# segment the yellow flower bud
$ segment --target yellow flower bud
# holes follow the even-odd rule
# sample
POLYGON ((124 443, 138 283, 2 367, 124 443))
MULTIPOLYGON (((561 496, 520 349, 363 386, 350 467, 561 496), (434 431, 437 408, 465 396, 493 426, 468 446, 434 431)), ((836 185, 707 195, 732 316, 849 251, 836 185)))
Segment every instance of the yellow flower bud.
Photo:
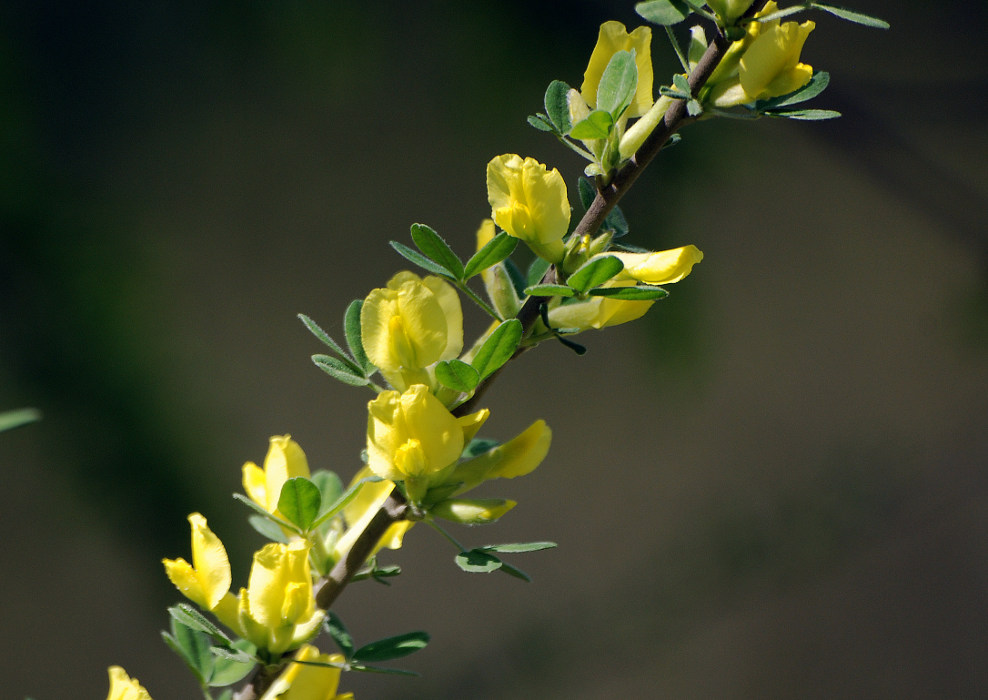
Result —
POLYGON ((615 21, 608 21, 601 25, 597 43, 593 51, 585 73, 581 91, 582 97, 590 107, 597 107, 597 92, 602 76, 613 55, 620 51, 634 51, 638 77, 637 88, 633 99, 624 116, 634 118, 645 114, 652 105, 653 76, 650 53, 651 31, 648 27, 639 27, 629 34, 622 23, 615 21))
POLYGON ((322 619, 322 612, 315 607, 311 573, 308 559, 310 543, 296 541, 289 544, 270 543, 255 553, 247 589, 240 592, 240 622, 245 637, 254 644, 273 653, 282 653, 302 643, 315 634, 322 619))
POLYGON ((352 700, 353 696, 350 692, 341 696, 336 694, 342 669, 319 664, 342 664, 346 661, 341 654, 320 654, 316 647, 307 644, 300 647, 293 657, 294 661, 303 662, 299 663, 291 662, 266 691, 260 700, 352 700))
POLYGON ((539 466, 546 456, 551 442, 551 431, 544 420, 537 420, 524 431, 511 440, 458 465, 448 477, 448 482, 463 484, 456 493, 462 493, 478 485, 485 480, 497 478, 513 478, 526 475, 539 466))
POLYGON ((165 559, 163 561, 168 578, 185 596, 204 609, 213 610, 228 592, 231 584, 231 569, 225 548, 220 540, 208 527, 206 519, 198 512, 188 515, 192 536, 192 565, 180 558, 175 560, 165 559))
POLYGON ((513 153, 492 158, 487 167, 487 188, 494 221, 511 236, 522 240, 540 257, 554 263, 560 261, 563 255, 562 239, 569 227, 570 211, 565 182, 557 169, 548 171, 546 166, 531 158, 523 159, 513 153))
POLYGON ((130 678, 124 669, 118 666, 112 666, 108 668, 110 684, 107 700, 152 700, 150 695, 146 689, 141 686, 137 679, 130 678))
POLYGON ((686 277, 691 271, 693 266, 703 260, 703 253, 694 245, 663 251, 644 253, 608 252, 623 262, 624 268, 617 279, 630 279, 650 285, 659 285, 675 283, 686 277))
POLYGON ((245 463, 242 469, 243 475, 242 482, 247 494, 252 500, 270 513, 275 513, 282 488, 287 480, 299 476, 308 478, 310 474, 306 456, 298 444, 288 435, 271 437, 268 451, 262 469, 252 462, 245 463))
POLYGON ((440 360, 447 360, 456 357, 462 348, 462 312, 456 291, 439 277, 431 276, 423 278, 406 271, 395 275, 384 288, 374 289, 364 301, 360 316, 362 343, 369 359, 385 373, 414 372, 425 368, 440 360))

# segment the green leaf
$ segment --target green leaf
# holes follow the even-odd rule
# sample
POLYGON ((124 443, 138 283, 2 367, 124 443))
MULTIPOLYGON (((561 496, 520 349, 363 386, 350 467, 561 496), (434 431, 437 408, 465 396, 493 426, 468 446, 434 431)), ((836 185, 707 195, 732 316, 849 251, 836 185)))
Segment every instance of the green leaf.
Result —
POLYGON ((348 661, 352 658, 354 649, 354 643, 352 637, 341 620, 335 612, 329 611, 327 619, 323 623, 324 628, 340 649, 343 655, 348 661))
POLYGON ((0 432, 15 428, 41 419, 41 414, 38 410, 31 408, 23 408, 0 413, 0 432))
POLYGON ((489 573, 496 570, 502 566, 503 562, 498 558, 480 549, 473 549, 456 555, 455 561, 462 570, 471 573, 489 573))
POLYGON ((531 286, 540 282, 549 268, 551 263, 541 258, 536 257, 532 261, 527 271, 526 278, 527 285, 531 286))
POLYGON ((471 363, 483 380, 509 360, 517 348, 523 333, 522 323, 517 319, 509 319, 498 326, 491 334, 473 358, 471 363))
POLYGON ((349 359, 347 354, 340 345, 335 342, 325 331, 308 316, 300 313, 297 316, 312 334, 329 347, 339 356, 349 359))
POLYGON ((195 676, 200 685, 205 684, 212 667, 212 657, 209 651, 211 644, 207 635, 171 620, 171 626, 172 634, 161 631, 163 640, 185 663, 195 676))
POLYGON ((816 71, 806 85, 791 93, 766 100, 757 101, 754 106, 754 111, 762 111, 800 103, 812 99, 824 91, 830 82, 830 74, 824 71, 816 71))
POLYGON ((315 354, 311 358, 315 365, 328 374, 339 381, 352 386, 366 386, 369 382, 358 367, 351 363, 331 356, 320 354, 315 354))
POLYGON ((638 72, 636 64, 634 51, 626 51, 622 50, 614 53, 603 73, 599 83, 597 95, 597 109, 607 112, 616 120, 620 117, 634 98, 638 80, 638 72))
POLYGON ((676 99, 687 101, 691 98, 689 92, 684 92, 674 88, 669 88, 665 86, 660 86, 659 91, 660 91, 660 95, 676 99))
POLYGON ((462 279, 464 270, 462 262, 445 241, 439 236, 435 230, 426 225, 416 223, 411 226, 411 236, 416 245, 423 254, 446 269, 451 276, 457 280, 462 279))
POLYGON ((576 291, 567 285, 553 284, 541 284, 528 287, 524 290, 524 294, 531 296, 552 296, 571 297, 575 295, 576 291))
POLYGON ((687 112, 690 117, 696 117, 703 113, 703 108, 701 104, 698 100, 691 98, 687 103, 687 112))
POLYGON ((486 438, 474 438, 465 448, 461 456, 461 458, 465 461, 493 449, 502 443, 497 440, 486 438))
POLYGON ((269 540, 276 542, 287 543, 289 540, 280 527, 269 519, 255 514, 248 517, 248 522, 256 531, 269 540))
POLYGON ((652 23, 667 26, 676 24, 682 21, 691 14, 691 9, 679 0, 651 0, 635 4, 635 11, 642 17, 652 23))
POLYGON ((545 132, 555 132, 556 130, 547 116, 541 113, 534 115, 529 115, 527 118, 527 122, 536 129, 545 132))
POLYGON ((300 476, 291 478, 284 482, 278 501, 278 510, 291 522, 304 531, 308 530, 319 513, 321 502, 321 495, 318 487, 305 477, 300 476))
POLYGON ((573 351, 578 355, 581 356, 587 353, 587 348, 584 346, 560 335, 557 335, 556 338, 559 342, 569 349, 573 351))
POLYGON ((569 134, 574 138, 582 140, 601 139, 607 138, 614 123, 614 118, 610 113, 602 110, 593 110, 587 117, 576 124, 569 134))
POLYGON ((567 280, 568 285, 578 292, 583 293, 606 282, 623 270, 624 266, 620 259, 614 256, 605 256, 590 260, 575 271, 567 280))
POLYGON ((213 666, 208 682, 211 687, 218 687, 227 686, 242 680, 258 663, 253 657, 255 650, 253 646, 245 640, 239 640, 233 643, 232 651, 213 646, 211 651, 214 655, 213 666))
POLYGON ((390 668, 375 666, 369 666, 361 664, 353 664, 349 666, 349 670, 354 671, 373 673, 384 674, 408 676, 420 676, 420 674, 410 670, 390 668))
POLYGON ((365 378, 376 370, 376 366, 368 359, 362 344, 360 317, 364 300, 356 299, 349 304, 345 313, 344 328, 347 344, 355 361, 363 371, 365 378))
POLYGON ((518 239, 512 237, 502 230, 466 262, 462 279, 467 280, 480 272, 501 262, 511 255, 518 243, 518 239))
POLYGON ((417 251, 396 241, 390 241, 391 247, 397 252, 409 261, 431 273, 449 278, 451 273, 442 266, 423 255, 417 251))
POLYGON ((826 120, 837 118, 841 116, 840 112, 832 110, 816 109, 807 109, 803 110, 798 109, 794 110, 768 110, 762 113, 766 116, 799 120, 813 121, 826 120))
POLYGON ((474 367, 457 359, 439 362, 435 367, 436 379, 445 386, 453 390, 466 393, 472 391, 480 381, 480 374, 474 367))
POLYGON ((538 551, 557 547, 557 543, 544 541, 542 542, 516 543, 493 545, 487 545, 481 548, 485 551, 493 551, 501 553, 520 553, 538 551))
POLYGON ((593 289, 588 292, 589 295, 621 300, 634 301, 653 300, 662 299, 668 296, 668 292, 664 288, 646 285, 637 285, 639 286, 616 287, 610 287, 593 289))
POLYGON ((675 74, 673 77, 673 82, 675 89, 686 95, 691 95, 691 88, 687 79, 683 74, 675 74))
POLYGON ((545 93, 544 102, 548 117, 559 132, 564 135, 568 133, 572 127, 570 116, 568 100, 569 85, 562 81, 554 80, 549 85, 545 93))
POLYGON ((196 630, 203 632, 213 639, 224 643, 228 646, 231 640, 216 626, 191 606, 185 603, 180 603, 167 609, 171 618, 181 625, 196 630))
POLYGON ((415 631, 375 641, 363 646, 354 652, 352 658, 354 662, 363 663, 385 661, 403 657, 418 651, 427 645, 430 639, 429 634, 423 631, 415 631))
POLYGON ((817 9, 827 12, 844 20, 865 26, 882 29, 890 29, 890 23, 872 16, 838 7, 821 4, 815 2, 810 5, 817 9))
POLYGON ((602 229, 612 231, 613 238, 619 238, 626 235, 629 231, 629 227, 622 211, 618 206, 614 207, 605 219, 602 225, 602 229))

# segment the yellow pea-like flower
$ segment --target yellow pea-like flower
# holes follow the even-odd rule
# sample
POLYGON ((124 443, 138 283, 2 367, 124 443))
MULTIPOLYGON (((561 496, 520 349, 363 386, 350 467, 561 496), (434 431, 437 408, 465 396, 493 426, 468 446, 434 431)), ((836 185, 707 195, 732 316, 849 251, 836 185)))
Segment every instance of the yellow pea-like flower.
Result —
MULTIPOLYGON (((703 259, 702 251, 692 245, 665 251, 645 253, 633 253, 611 252, 606 254, 620 258, 625 267, 616 277, 603 286, 607 287, 632 286, 640 282, 650 285, 662 285, 678 282, 687 276, 695 264, 703 259)), ((591 297, 585 300, 568 303, 554 302, 548 312, 549 321, 553 328, 585 330, 590 329, 600 329, 625 323, 638 319, 650 309, 654 301, 648 300, 623 300, 604 297, 591 297)))
POLYGON ((564 254, 563 238, 568 230, 570 219, 570 209, 565 182, 557 169, 547 170, 545 165, 532 158, 522 158, 515 154, 505 154, 493 158, 487 165, 487 184, 488 196, 494 222, 510 235, 525 242, 537 256, 554 263, 559 262, 564 254))
MULTIPOLYGON (((811 66, 800 62, 800 55, 806 39, 815 26, 813 21, 780 23, 778 19, 765 22, 751 22, 742 38, 731 45, 707 82, 709 93, 704 97, 705 102, 724 108, 784 95, 799 89, 812 78, 813 70, 811 66)), ((779 10, 774 0, 770 0, 754 17, 763 17, 779 10)))
POLYGON ((401 388, 411 382, 403 381, 402 376, 422 379, 417 373, 438 361, 456 357, 462 348, 463 338, 461 305, 456 291, 438 276, 421 277, 405 270, 397 274, 384 287, 372 290, 363 303, 360 317, 362 344, 368 357, 392 383, 401 388))
POLYGON ((187 517, 191 526, 192 542, 192 565, 183 559, 164 559, 163 563, 168 577, 183 595, 207 610, 213 610, 228 593, 231 583, 231 571, 228 557, 225 548, 219 538, 209 529, 206 519, 200 513, 192 513, 187 517))
POLYGON ((152 700, 150 695, 146 689, 135 679, 130 678, 124 669, 119 666, 112 666, 108 668, 110 684, 107 700, 152 700))
POLYGON ((282 488, 287 480, 299 476, 308 478, 310 474, 306 456, 299 445, 288 435, 271 437, 269 449, 264 461, 263 469, 252 462, 248 462, 243 465, 243 486, 251 499, 270 513, 275 513, 282 488))
POLYGON ((634 51, 638 77, 637 88, 633 99, 624 116, 633 118, 643 116, 652 105, 653 74, 650 55, 651 31, 648 27, 638 27, 629 34, 622 23, 615 21, 608 21, 601 25, 597 41, 586 70, 581 88, 581 94, 585 102, 593 109, 597 104, 597 92, 603 73, 614 54, 620 51, 634 51))
POLYGON ((239 600, 239 618, 241 630, 246 638, 257 646, 273 653, 281 653, 295 647, 308 640, 317 630, 324 614, 315 605, 311 573, 308 557, 310 546, 309 542, 295 541, 288 544, 270 543, 255 553, 246 589, 241 589, 239 600))
POLYGON ((501 478, 513 478, 526 475, 538 467, 547 455, 551 442, 552 433, 544 420, 537 420, 521 433, 511 440, 458 465, 448 477, 448 482, 463 484, 456 493, 462 493, 471 489, 488 479, 501 478))
POLYGON ((293 657, 294 661, 303 663, 290 663, 259 700, 352 700, 352 693, 336 695, 342 669, 329 666, 314 664, 342 664, 346 661, 341 654, 321 654, 316 647, 307 644, 300 647, 293 657))

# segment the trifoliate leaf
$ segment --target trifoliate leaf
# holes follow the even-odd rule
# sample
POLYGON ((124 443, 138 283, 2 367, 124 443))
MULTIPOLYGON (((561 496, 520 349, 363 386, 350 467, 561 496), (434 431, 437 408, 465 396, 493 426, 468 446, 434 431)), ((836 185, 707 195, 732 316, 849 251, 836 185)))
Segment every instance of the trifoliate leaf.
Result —
POLYGON ((590 260, 574 272, 567 280, 568 285, 578 292, 583 293, 590 289, 598 286, 611 279, 623 270, 624 266, 620 259, 614 256, 605 256, 590 260))
POLYGON ((692 11, 687 5, 679 0, 651 0, 635 4, 635 11, 646 20, 655 24, 667 26, 676 24, 687 18, 692 11))
POLYGON ((517 319, 509 319, 498 326, 487 339, 471 361, 472 366, 476 369, 482 380, 489 376, 511 358, 517 348, 523 333, 522 323, 517 319))
POLYGON ((457 359, 439 362, 435 367, 436 379, 445 386, 456 391, 466 393, 472 391, 480 381, 480 374, 474 367, 457 359))
POLYGON ((352 656, 352 661, 360 663, 385 661, 403 657, 423 649, 429 643, 430 635, 423 631, 415 631, 375 641, 363 646, 356 650, 352 656))
POLYGON ((506 259, 514 250, 518 243, 519 239, 512 237, 503 231, 493 238, 471 257, 466 264, 463 274, 463 279, 466 280, 506 259))
POLYGON ((568 134, 572 126, 569 109, 568 100, 569 85, 562 81, 555 80, 550 83, 546 91, 544 101, 547 116, 558 132, 564 135, 568 134))
POLYGON ((462 279, 464 271, 463 264, 459 258, 435 230, 426 225, 416 223, 411 226, 411 237, 418 248, 424 255, 444 268, 453 278, 458 280, 462 279))

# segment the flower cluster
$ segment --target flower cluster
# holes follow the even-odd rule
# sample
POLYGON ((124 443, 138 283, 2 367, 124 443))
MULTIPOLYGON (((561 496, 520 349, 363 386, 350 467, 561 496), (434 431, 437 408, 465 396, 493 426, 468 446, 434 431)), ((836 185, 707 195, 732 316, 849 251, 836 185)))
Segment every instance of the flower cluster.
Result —
MULTIPOLYGON (((199 512, 190 514, 191 559, 163 559, 167 579, 197 608, 184 604, 171 608, 171 630, 164 638, 195 673, 207 698, 210 688, 229 686, 249 676, 254 696, 266 700, 337 700, 341 670, 389 671, 370 664, 411 653, 428 643, 425 632, 411 632, 357 647, 330 605, 351 581, 391 577, 401 570, 378 564, 381 549, 399 549, 414 523, 425 523, 457 546, 456 563, 467 572, 501 571, 524 579, 526 575, 497 556, 554 547, 545 541, 470 548, 459 543, 438 521, 472 526, 496 522, 517 504, 508 498, 466 496, 485 482, 528 475, 546 459, 553 433, 542 419, 504 441, 480 434, 498 421, 480 402, 489 384, 509 360, 545 342, 556 341, 581 353, 586 350, 569 337, 639 319, 704 257, 694 244, 655 252, 622 243, 629 226, 614 203, 677 128, 734 107, 762 116, 821 119, 823 111, 793 112, 791 105, 820 93, 827 80, 799 59, 814 22, 779 22, 797 9, 780 12, 772 0, 708 0, 705 7, 663 2, 639 3, 639 13, 660 24, 674 24, 695 11, 715 23, 721 38, 709 47, 704 28, 693 26, 683 69, 654 101, 650 28, 604 22, 578 90, 555 80, 545 94, 546 112, 529 120, 590 161, 577 187, 584 214, 572 228, 573 208, 563 174, 533 158, 511 153, 495 156, 486 167, 487 203, 471 257, 463 261, 437 232, 421 223, 411 226, 414 248, 392 241, 395 250, 427 274, 403 270, 349 305, 344 317, 346 350, 306 315, 299 317, 331 353, 312 356, 316 365, 343 383, 371 390, 360 467, 346 485, 333 471, 311 468, 303 449, 288 435, 272 437, 263 464, 244 463, 240 500, 252 509, 250 524, 270 541, 254 553, 246 585, 235 589, 227 549, 199 512), (464 345, 462 298, 472 302, 491 318, 488 326, 472 345, 464 345), (339 645, 340 654, 324 653, 313 643, 323 630, 339 645), (512 256, 521 241, 532 259, 526 272, 512 256), (713 69, 708 78, 694 75, 701 62, 713 69), (470 283, 479 278, 486 300, 470 283)), ((150 700, 147 691, 118 667, 110 667, 110 700, 150 700)))

